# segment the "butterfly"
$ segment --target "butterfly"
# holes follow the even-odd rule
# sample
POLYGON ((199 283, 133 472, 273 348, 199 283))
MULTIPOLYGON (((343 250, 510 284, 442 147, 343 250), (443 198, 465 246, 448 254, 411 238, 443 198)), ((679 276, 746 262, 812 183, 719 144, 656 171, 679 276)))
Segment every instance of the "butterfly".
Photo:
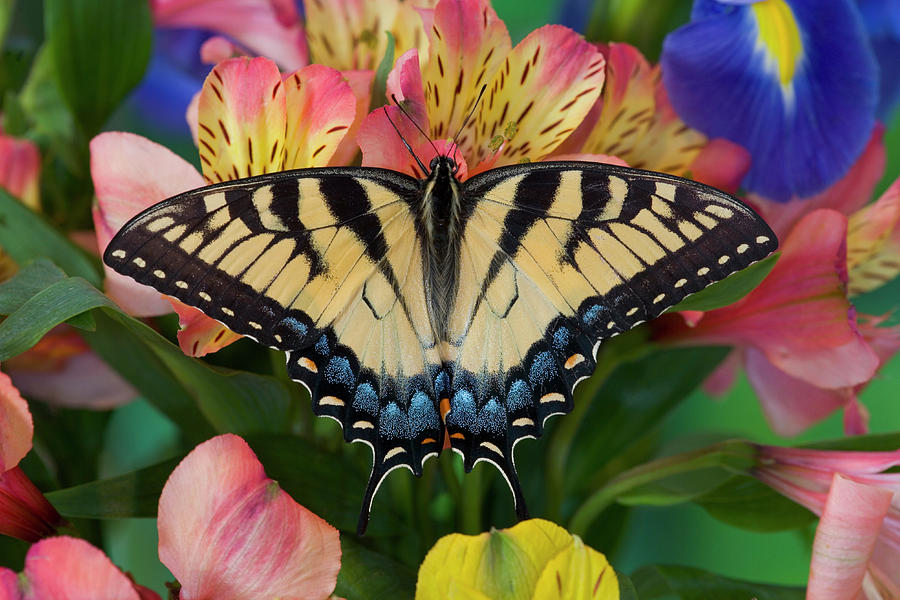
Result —
POLYGON ((462 456, 467 472, 482 459, 496 465, 510 486, 519 518, 528 515, 512 455, 517 441, 541 436, 547 417, 572 411, 574 387, 593 372, 600 343, 658 315, 689 295, 770 254, 778 241, 764 221, 737 199, 706 185, 664 174, 598 163, 569 161, 528 163, 491 169, 460 182, 453 158, 438 154, 420 179, 387 169, 359 167, 299 169, 224 182, 177 195, 142 212, 125 225, 108 245, 103 260, 115 270, 199 309, 236 332, 286 353, 288 375, 308 388, 314 413, 340 422, 345 440, 370 445, 374 462, 361 509, 359 533, 365 530, 374 496, 388 472, 403 466, 420 476, 425 460, 441 453, 446 435, 451 448, 462 456))

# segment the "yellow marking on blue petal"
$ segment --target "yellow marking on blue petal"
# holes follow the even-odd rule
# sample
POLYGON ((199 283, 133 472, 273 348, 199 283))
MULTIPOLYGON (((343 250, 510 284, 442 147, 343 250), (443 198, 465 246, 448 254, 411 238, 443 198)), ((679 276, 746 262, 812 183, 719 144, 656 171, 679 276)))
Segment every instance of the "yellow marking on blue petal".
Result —
POLYGON ((791 9, 785 0, 762 0, 751 5, 758 24, 758 34, 760 42, 764 45, 776 63, 780 82, 784 87, 792 81, 803 52, 803 46, 798 25, 791 9))

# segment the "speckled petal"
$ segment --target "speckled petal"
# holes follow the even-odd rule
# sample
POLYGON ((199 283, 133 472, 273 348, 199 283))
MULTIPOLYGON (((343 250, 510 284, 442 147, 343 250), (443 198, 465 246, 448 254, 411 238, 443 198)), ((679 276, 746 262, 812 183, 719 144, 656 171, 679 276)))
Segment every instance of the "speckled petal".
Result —
POLYGON ((858 294, 873 290, 892 280, 900 274, 900 204, 900 179, 897 179, 878 201, 856 212, 850 217, 848 233, 848 253, 849 287, 851 294, 858 294))
POLYGON ((219 322, 207 316, 199 310, 184 304, 173 298, 169 298, 170 302, 178 315, 180 328, 177 334, 179 345, 183 353, 189 356, 200 357, 213 353, 241 338, 242 336, 232 331, 219 322))
POLYGON ((391 30, 400 8, 398 0, 383 0, 379 2, 364 0, 304 0, 306 19, 306 33, 312 62, 328 65, 339 70, 375 69, 383 58, 387 44, 386 30, 391 30))
MULTIPOLYGON (((327 166, 353 123, 357 112, 357 99, 350 85, 339 71, 322 65, 310 65, 286 77, 284 82, 287 117, 287 128, 283 145, 284 156, 283 169, 318 167, 327 166)), ((273 152, 278 150, 273 146, 273 152)))
POLYGON ((32 448, 33 426, 32 418, 26 402, 7 374, 0 372, 0 471, 5 471, 17 465, 32 448))
MULTIPOLYGON (((497 137, 501 136, 507 140, 497 165, 514 164, 524 159, 536 161, 551 153, 580 123, 600 95, 605 77, 605 59, 596 47, 586 42, 571 30, 561 26, 548 25, 531 33, 513 49, 489 84, 482 109, 477 112, 474 140, 465 139, 474 146, 474 156, 481 160, 486 157, 497 137)), ((615 154, 610 152, 590 152, 594 153, 615 154)))
POLYGON ((205 81, 199 100, 199 127, 198 132, 199 150, 203 175, 211 183, 241 178, 281 170, 283 163, 282 152, 286 127, 285 90, 278 67, 270 60, 263 58, 237 58, 224 61, 215 67, 205 81))

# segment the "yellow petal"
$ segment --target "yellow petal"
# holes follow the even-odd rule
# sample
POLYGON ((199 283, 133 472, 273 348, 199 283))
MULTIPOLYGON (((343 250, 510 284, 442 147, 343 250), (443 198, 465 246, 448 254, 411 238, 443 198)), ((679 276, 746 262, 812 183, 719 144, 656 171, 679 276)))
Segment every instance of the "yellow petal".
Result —
POLYGON ((538 582, 533 596, 534 600, 619 600, 619 588, 617 576, 604 555, 583 544, 579 536, 573 536, 573 544, 553 558, 546 566, 538 582))
MULTIPOLYGON (((513 49, 490 82, 481 108, 478 112, 472 141, 474 157, 479 161, 498 149, 501 155, 495 166, 539 160, 553 151, 582 121, 601 93, 605 76, 605 59, 596 47, 586 42, 571 30, 561 26, 549 25, 534 31, 513 49)), ((470 163, 474 161, 464 150, 470 163)))
POLYGON ((900 272, 900 232, 897 227, 900 222, 900 180, 897 180, 878 201, 857 211, 849 218, 847 244, 847 265, 849 272, 849 290, 851 294, 859 294, 874 289, 895 278, 900 272))
POLYGON ((285 93, 279 70, 275 63, 265 58, 236 58, 227 60, 217 65, 206 79, 199 99, 198 140, 203 175, 211 183, 282 170, 282 151, 285 133, 285 93))
POLYGON ((539 577, 548 561, 572 544, 572 536, 562 528, 548 521, 534 519, 523 521, 509 529, 472 536, 453 534, 441 538, 428 554, 420 567, 416 595, 416 600, 442 600, 452 593, 469 593, 459 597, 478 598, 475 592, 496 600, 530 600, 539 577))
POLYGON ((326 66, 314 64, 299 70, 286 78, 284 85, 286 91, 287 128, 284 142, 285 156, 283 164, 285 169, 319 167, 327 165, 352 125, 357 114, 357 100, 349 84, 339 71, 326 66))

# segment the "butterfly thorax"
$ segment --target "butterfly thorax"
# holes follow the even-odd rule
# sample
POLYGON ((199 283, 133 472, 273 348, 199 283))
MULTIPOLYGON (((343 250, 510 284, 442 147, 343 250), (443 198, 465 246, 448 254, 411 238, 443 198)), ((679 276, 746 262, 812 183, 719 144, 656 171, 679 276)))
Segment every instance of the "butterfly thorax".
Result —
POLYGON ((439 156, 432 159, 430 175, 423 182, 421 196, 419 200, 418 215, 424 242, 422 246, 425 285, 427 292, 429 315, 434 333, 438 339, 446 340, 447 325, 452 303, 455 297, 459 278, 459 249, 461 234, 462 197, 459 182, 455 175, 457 166, 449 157, 439 156))

